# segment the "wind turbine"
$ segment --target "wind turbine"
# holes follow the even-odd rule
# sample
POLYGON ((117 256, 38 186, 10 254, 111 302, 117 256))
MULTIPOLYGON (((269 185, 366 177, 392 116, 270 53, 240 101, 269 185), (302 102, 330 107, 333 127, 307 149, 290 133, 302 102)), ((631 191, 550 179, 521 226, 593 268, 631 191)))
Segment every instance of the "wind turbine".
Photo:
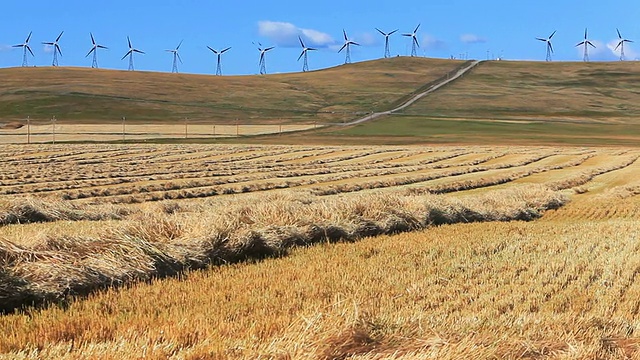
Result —
POLYGON ((417 32, 421 24, 418 24, 413 33, 406 33, 401 35, 413 38, 412 39, 412 48, 411 57, 413 57, 417 56, 417 50, 420 46, 417 37, 417 32))
POLYGON ((29 42, 32 35, 31 31, 23 44, 14 45, 13 47, 15 48, 22 47, 23 49, 23 60, 22 67, 27 67, 28 65, 27 58, 28 60, 27 54, 27 50, 34 58, 34 55, 29 45, 29 42))
POLYGON ((266 74, 266 69, 265 56, 266 52, 267 52, 273 49, 275 47, 271 47, 265 48, 263 50, 261 43, 258 43, 258 49, 260 52, 260 57, 259 61, 260 73, 262 75, 266 74))
POLYGON ((61 49, 59 45, 59 41, 62 36, 64 32, 63 30, 59 35, 54 42, 44 42, 41 44, 52 46, 53 48, 53 59, 52 66, 58 66, 58 53, 61 57, 62 55, 61 49))
POLYGON ((130 71, 134 71, 134 67, 133 54, 136 53, 145 54, 143 51, 133 48, 129 37, 127 36, 128 43, 129 49, 127 53, 123 56, 121 60, 124 60, 128 55, 129 59, 129 66, 128 70, 130 71))
POLYGON ((183 41, 182 39, 179 44, 175 49, 171 50, 165 50, 173 54, 173 60, 172 73, 178 73, 178 60, 182 63, 183 63, 181 58, 179 54, 179 49, 183 41))
POLYGON ((619 47, 621 50, 620 61, 624 61, 625 60, 624 45, 625 42, 633 43, 633 41, 622 37, 620 31, 617 29, 616 29, 618 34, 619 40, 619 41, 615 49, 616 51, 619 47))
POLYGON ((587 29, 585 29, 585 31, 584 40, 576 45, 576 47, 583 46, 584 46, 584 52, 583 61, 588 63, 589 59, 588 50, 588 46, 590 46, 594 48, 596 48, 596 47, 587 37, 587 29))
POLYGON ((343 28, 343 33, 345 42, 338 52, 340 53, 342 50, 346 48, 346 53, 345 64, 347 64, 351 63, 351 55, 350 46, 353 45, 359 46, 361 45, 349 39, 345 30, 343 28))
POLYGON ((227 51, 231 49, 231 47, 226 48, 221 51, 218 51, 208 46, 206 47, 215 54, 217 55, 217 63, 216 74, 217 76, 221 76, 222 75, 221 66, 221 55, 225 53, 227 51))
POLYGON ((306 47, 303 41, 299 35, 299 40, 303 50, 298 59, 298 61, 304 56, 303 72, 309 71, 308 66, 308 57, 307 55, 308 51, 314 51, 318 50, 314 48, 310 48, 306 47))
POLYGON ((107 47, 97 44, 91 32, 90 34, 92 43, 92 47, 85 57, 87 57, 93 53, 92 69, 93 68, 98 68, 97 57, 97 49, 108 49, 107 47))
POLYGON ((391 35, 398 31, 398 29, 395 30, 388 33, 386 33, 377 28, 376 29, 377 31, 385 37, 385 52, 384 56, 385 58, 389 58, 390 57, 389 38, 391 35))
POLYGON ((542 41, 546 43, 546 61, 548 62, 552 61, 552 57, 553 49, 551 40, 555 34, 556 32, 555 30, 549 37, 545 39, 543 38, 536 38, 537 40, 542 41))

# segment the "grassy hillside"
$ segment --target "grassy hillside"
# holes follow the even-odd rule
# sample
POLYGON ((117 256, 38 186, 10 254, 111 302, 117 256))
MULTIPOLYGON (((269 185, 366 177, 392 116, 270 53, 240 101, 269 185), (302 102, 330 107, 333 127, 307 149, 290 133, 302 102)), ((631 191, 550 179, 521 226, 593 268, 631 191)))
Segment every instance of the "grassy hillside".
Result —
POLYGON ((549 63, 535 62, 485 62, 468 74, 464 79, 420 101, 404 112, 409 115, 449 118, 480 119, 567 121, 618 123, 637 123, 640 116, 640 62, 549 63))
POLYGON ((66 121, 70 120, 86 122, 105 121, 118 121, 123 116, 132 121, 171 120, 187 117, 193 120, 228 122, 238 119, 244 123, 273 121, 281 123, 305 121, 340 122, 355 118, 357 112, 367 112, 386 109, 401 98, 461 65, 459 61, 401 57, 360 63, 305 73, 279 74, 263 76, 216 76, 103 70, 80 68, 22 68, 0 69, 0 122, 26 118, 49 119, 53 116, 66 121))
POLYGON ((414 143, 427 141, 431 143, 500 143, 518 144, 635 145, 640 142, 640 80, 640 62, 591 63, 492 62, 484 62, 461 79, 422 99, 400 113, 375 121, 346 129, 332 130, 330 136, 390 143, 414 143))

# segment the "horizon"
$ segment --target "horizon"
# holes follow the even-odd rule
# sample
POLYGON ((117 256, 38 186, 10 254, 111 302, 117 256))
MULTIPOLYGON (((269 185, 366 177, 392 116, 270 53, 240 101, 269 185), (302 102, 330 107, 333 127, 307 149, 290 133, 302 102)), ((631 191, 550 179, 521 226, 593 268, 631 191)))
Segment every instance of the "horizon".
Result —
MULTIPOLYGON (((633 30, 633 20, 640 15, 629 0, 606 4, 593 0, 557 4, 547 1, 531 4, 500 4, 497 0, 483 3, 481 7, 469 0, 450 1, 446 4, 424 4, 411 0, 403 8, 382 2, 374 6, 358 1, 342 4, 333 0, 311 7, 287 1, 270 4, 259 3, 248 6, 201 4, 194 0, 187 0, 182 3, 139 1, 134 4, 120 0, 115 0, 106 5, 87 4, 77 0, 48 4, 34 8, 21 2, 9 1, 5 6, 7 31, 0 37, 0 68, 19 67, 22 63, 22 49, 12 46, 23 43, 29 32, 33 31, 30 45, 36 57, 28 56, 29 65, 40 67, 51 66, 53 55, 52 47, 41 42, 53 42, 60 32, 65 31, 59 42, 63 54, 58 59, 60 67, 91 67, 91 56, 85 57, 92 45, 89 33, 93 33, 98 44, 110 47, 98 53, 99 68, 127 71, 129 61, 120 59, 128 51, 127 36, 131 38, 132 46, 146 53, 135 56, 136 71, 172 72, 172 50, 183 40, 179 53, 184 63, 178 63, 179 73, 215 75, 217 58, 206 46, 219 50, 231 47, 222 57, 222 75, 251 75, 259 73, 259 45, 276 48, 266 54, 266 69, 268 74, 302 72, 303 60, 297 61, 302 49, 298 40, 299 35, 307 46, 319 49, 309 53, 309 70, 319 70, 344 64, 345 53, 337 51, 343 44, 343 28, 350 39, 361 44, 350 49, 353 63, 384 58, 384 38, 375 28, 388 32, 399 29, 390 39, 391 57, 410 55, 411 39, 402 35, 413 31, 417 24, 421 24, 417 35, 420 45, 417 56, 430 58, 482 60, 493 59, 532 61, 545 61, 546 47, 535 37, 545 38, 557 30, 553 40, 553 61, 576 62, 582 61, 582 49, 575 46, 583 40, 585 27, 589 29, 589 38, 597 47, 589 51, 591 61, 617 61, 620 54, 615 49, 618 29, 626 39, 640 39, 640 34, 633 30), (123 24, 123 17, 136 20, 114 27, 112 23, 123 24), (58 14, 57 22, 50 21, 52 14, 58 14), (634 9, 620 13, 619 8, 634 9), (515 16, 526 12, 526 17, 515 16), (300 11, 290 10, 300 6, 300 11)), ((627 60, 637 60, 640 56, 632 43, 626 43, 625 50, 627 60)))

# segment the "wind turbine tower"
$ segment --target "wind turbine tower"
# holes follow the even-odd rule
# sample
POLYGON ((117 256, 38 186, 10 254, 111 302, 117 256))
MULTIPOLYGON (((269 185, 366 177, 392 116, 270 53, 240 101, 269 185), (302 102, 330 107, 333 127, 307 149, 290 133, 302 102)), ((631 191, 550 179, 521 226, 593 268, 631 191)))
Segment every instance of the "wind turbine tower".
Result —
POLYGON ((346 49, 346 53, 345 64, 347 64, 351 63, 351 55, 350 46, 352 45, 359 46, 361 45, 349 39, 347 35, 345 30, 343 28, 343 33, 345 42, 338 52, 340 53, 343 49, 346 49))
POLYGON ((537 40, 542 41, 546 43, 546 61, 548 62, 552 61, 552 55, 554 51, 553 50, 551 39, 552 39, 556 32, 555 30, 549 37, 545 39, 543 38, 536 38, 537 40))
POLYGON ((377 31, 385 37, 385 49, 384 58, 389 58, 390 56, 389 37, 393 34, 399 30, 397 29, 388 33, 386 33, 377 28, 376 29, 377 31))
POLYGON ((64 31, 59 34, 59 35, 54 42, 43 42, 42 44, 51 46, 53 49, 53 57, 52 66, 56 67, 57 65, 58 67, 58 53, 61 57, 62 55, 61 49, 59 45, 59 41, 62 36, 64 32, 64 31))
POLYGON ((584 46, 584 50, 583 61, 585 62, 589 62, 588 46, 590 46, 594 48, 596 48, 596 47, 589 39, 588 41, 587 29, 585 29, 585 31, 584 40, 576 45, 576 47, 584 46))
POLYGON ((130 38, 127 36, 128 43, 129 49, 127 53, 123 56, 121 60, 123 60, 127 57, 129 57, 129 66, 128 70, 130 71, 134 71, 134 61, 133 57, 134 53, 146 54, 142 51, 134 48, 131 43, 130 38))
POLYGON ((258 43, 258 49, 260 52, 259 65, 260 71, 259 71, 261 75, 267 74, 266 73, 266 69, 265 54, 269 51, 273 49, 275 47, 262 48, 262 44, 258 43))
POLYGON ((32 35, 32 32, 30 32, 24 43, 12 46, 15 48, 22 47, 23 49, 23 60, 22 67, 26 67, 28 66, 28 62, 27 51, 31 54, 32 58, 34 55, 29 45, 29 42, 32 35))
POLYGON ((308 65, 308 57, 307 55, 308 51, 314 51, 318 50, 314 48, 310 48, 306 47, 303 41, 299 35, 299 40, 303 50, 298 59, 298 62, 304 56, 303 72, 307 72, 309 70, 308 65))
POLYGON ((176 48, 172 50, 165 50, 173 54, 173 58, 172 73, 178 73, 178 60, 182 63, 183 63, 181 58, 179 54, 179 49, 183 41, 183 39, 176 48))
POLYGON ((619 41, 615 49, 616 51, 619 47, 621 49, 620 60, 620 61, 624 61, 625 59, 624 46, 625 42, 632 43, 633 43, 633 41, 622 37, 620 31, 617 29, 616 29, 618 34, 619 40, 619 41))
POLYGON ((231 49, 231 47, 226 48, 221 51, 218 51, 208 46, 206 47, 215 54, 217 55, 217 61, 216 76, 220 76, 222 75, 221 64, 221 55, 231 49))
POLYGON ((412 41, 412 48, 411 57, 413 57, 417 56, 417 48, 419 48, 420 47, 417 36, 417 32, 421 24, 418 24, 413 33, 409 33, 403 34, 402 35, 407 37, 411 37, 412 41))
POLYGON ((91 32, 90 34, 92 43, 92 47, 85 57, 87 57, 93 53, 92 69, 93 68, 98 68, 97 57, 97 49, 108 49, 107 47, 97 44, 91 32))

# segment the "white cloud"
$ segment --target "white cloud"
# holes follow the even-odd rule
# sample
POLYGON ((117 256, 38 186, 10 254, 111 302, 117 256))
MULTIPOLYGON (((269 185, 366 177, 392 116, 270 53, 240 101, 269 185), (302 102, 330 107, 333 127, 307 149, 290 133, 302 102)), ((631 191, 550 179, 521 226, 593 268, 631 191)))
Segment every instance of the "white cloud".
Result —
POLYGON ((302 38, 306 46, 312 47, 325 48, 336 43, 334 39, 330 35, 317 30, 300 28, 293 24, 286 22, 262 21, 258 21, 258 34, 267 38, 273 42, 278 46, 283 47, 300 47, 298 36, 302 38))
POLYGON ((370 32, 365 32, 367 33, 361 33, 356 35, 353 40, 363 46, 375 46, 379 45, 383 43, 382 39, 384 39, 383 37, 370 32))
POLYGON ((483 43, 487 43, 487 39, 483 37, 479 36, 475 34, 464 34, 460 36, 460 41, 467 44, 483 43))
POLYGON ((439 39, 434 36, 430 35, 427 34, 422 37, 421 44, 423 48, 431 50, 443 50, 447 48, 447 43, 439 39))
POLYGON ((54 49, 55 48, 51 45, 45 45, 47 44, 43 45, 43 51, 46 53, 53 53, 54 49))
POLYGON ((12 46, 8 45, 0 44, 0 52, 4 52, 9 51, 12 49, 12 46))

